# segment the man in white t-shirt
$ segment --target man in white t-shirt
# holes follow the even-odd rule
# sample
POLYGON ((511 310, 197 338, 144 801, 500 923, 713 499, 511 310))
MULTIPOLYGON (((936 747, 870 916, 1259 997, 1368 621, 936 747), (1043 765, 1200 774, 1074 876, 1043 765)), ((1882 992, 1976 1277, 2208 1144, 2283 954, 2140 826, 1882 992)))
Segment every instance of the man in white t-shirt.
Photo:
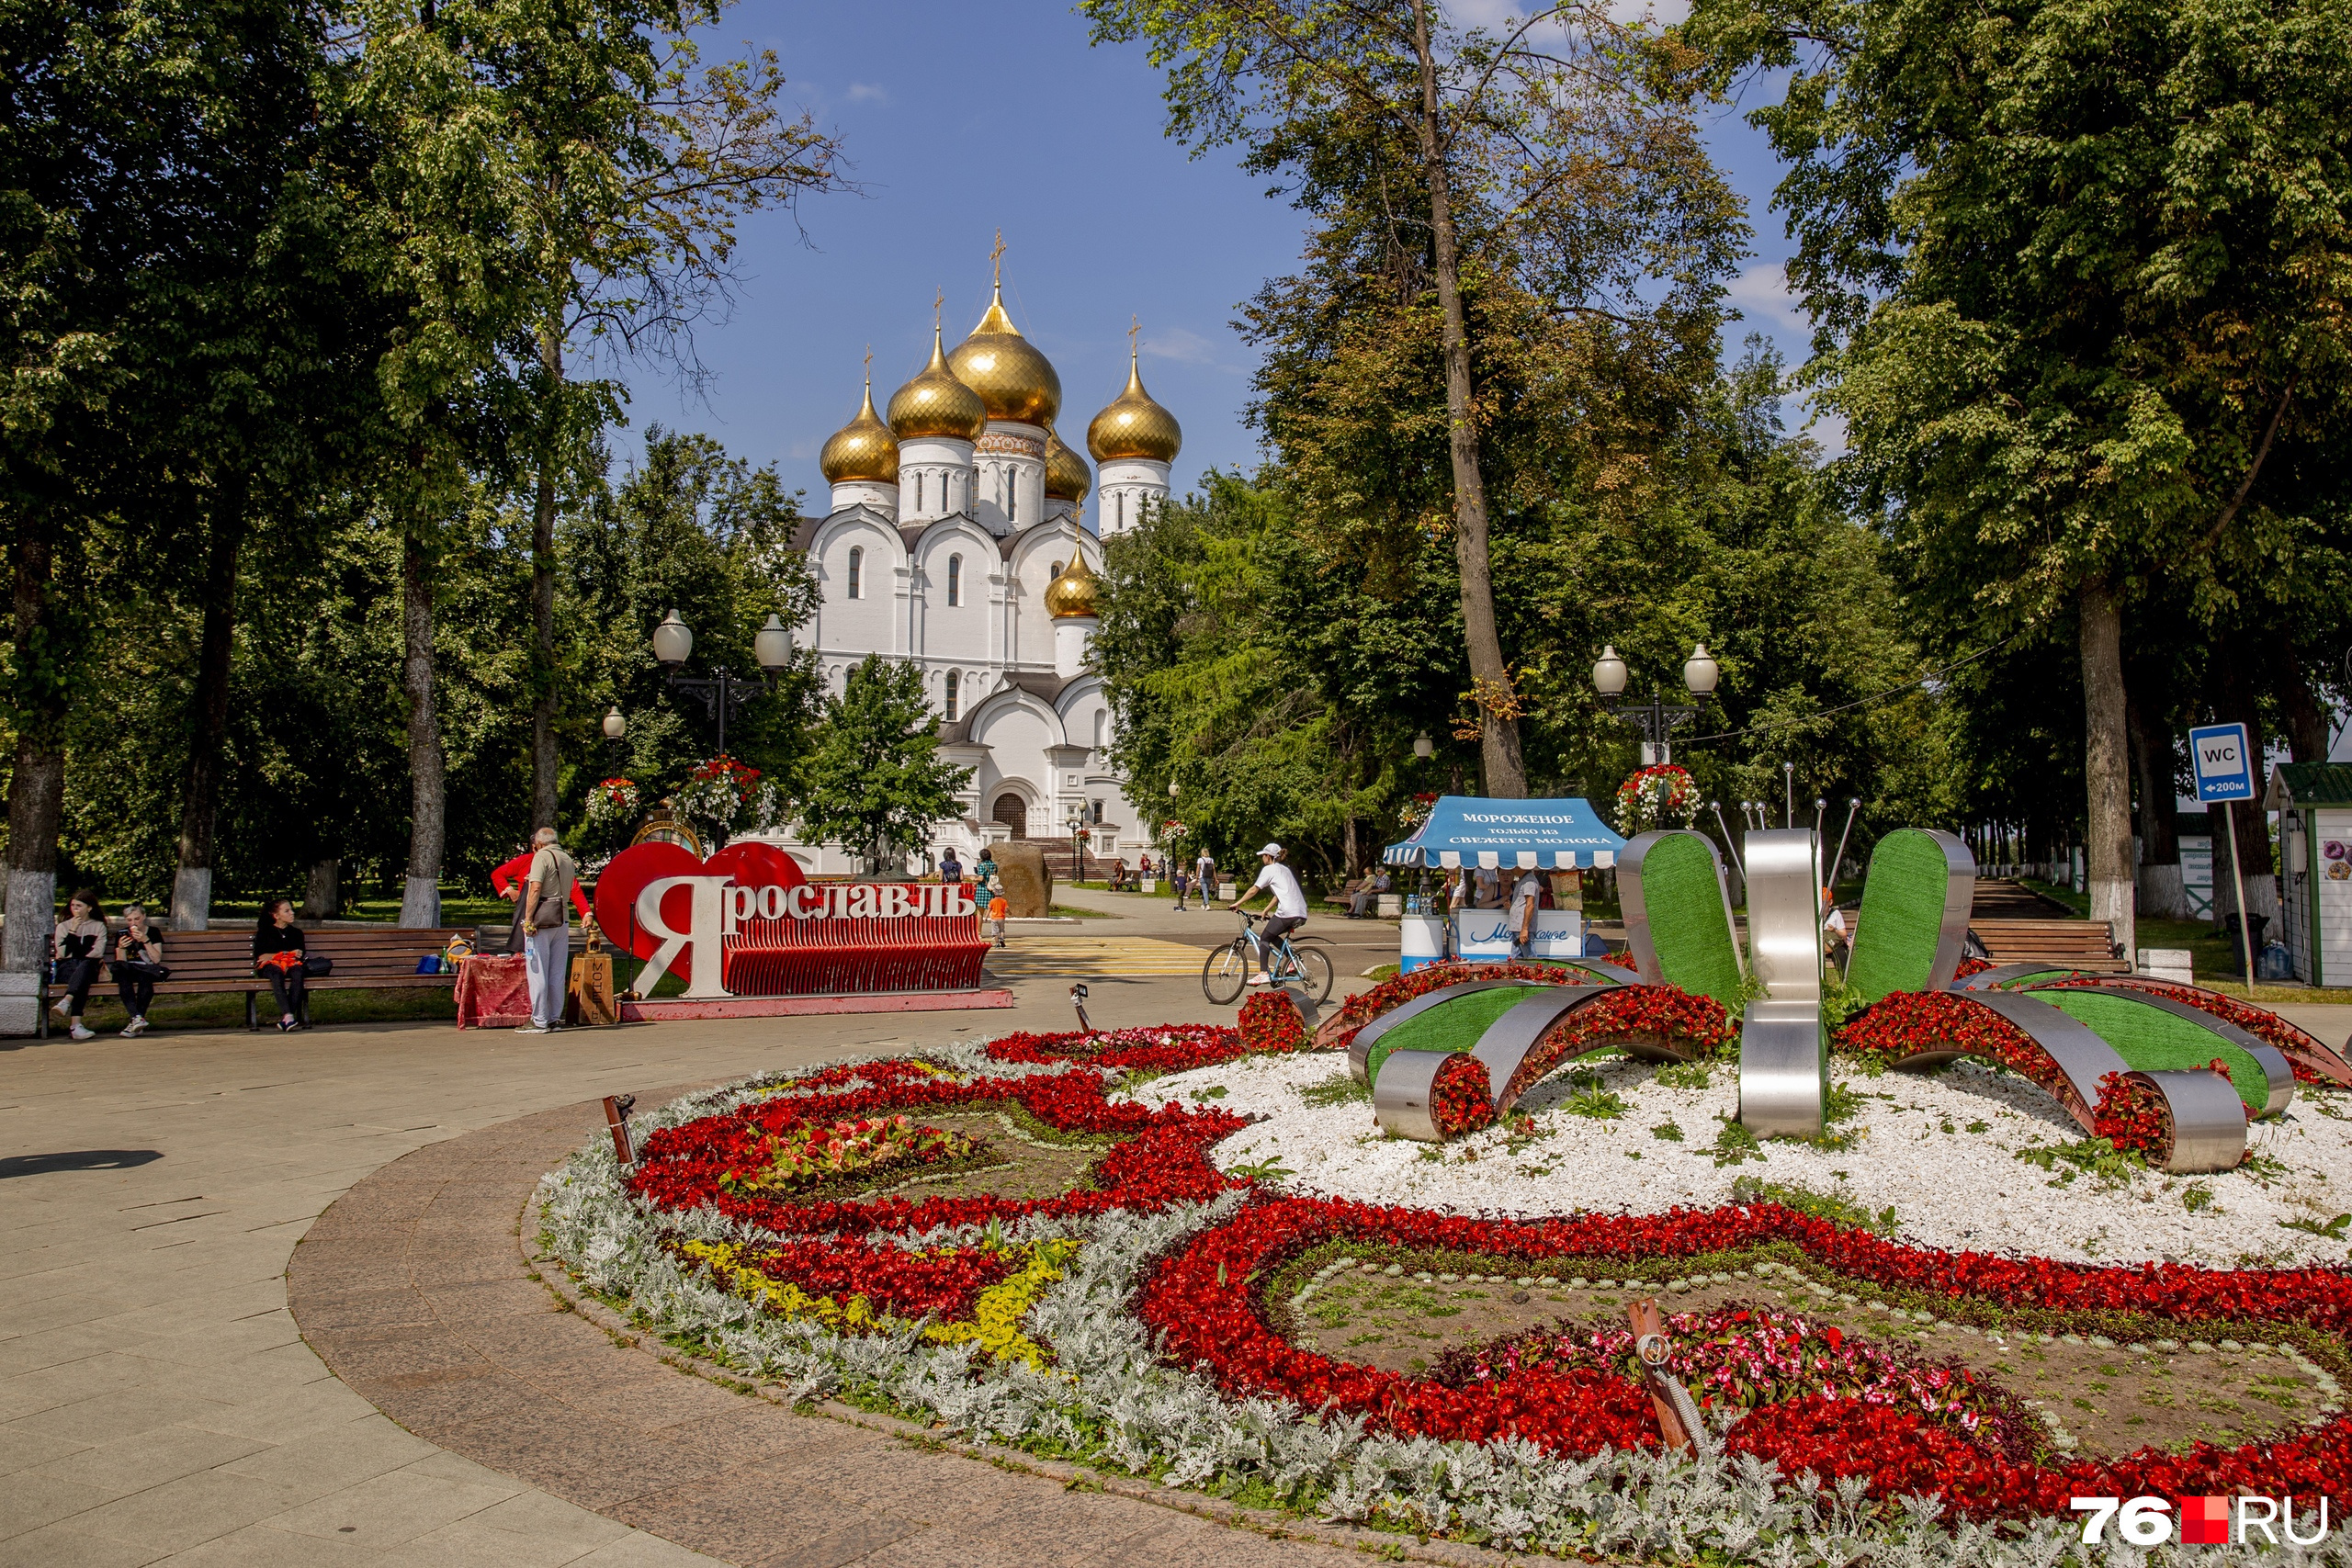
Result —
POLYGON ((1543 894, 1541 878, 1533 869, 1522 873, 1514 886, 1510 903, 1509 919, 1514 942, 1514 957, 1522 959, 1531 955, 1537 910, 1541 908, 1543 894))
POLYGON ((1278 843, 1270 842, 1261 850, 1261 870, 1250 890, 1228 907, 1238 911, 1262 892, 1269 894, 1272 902, 1272 913, 1261 929, 1261 956, 1263 971, 1251 978, 1250 984, 1272 984, 1274 946, 1277 939, 1304 924, 1308 911, 1303 890, 1293 870, 1281 861, 1284 852, 1278 843))

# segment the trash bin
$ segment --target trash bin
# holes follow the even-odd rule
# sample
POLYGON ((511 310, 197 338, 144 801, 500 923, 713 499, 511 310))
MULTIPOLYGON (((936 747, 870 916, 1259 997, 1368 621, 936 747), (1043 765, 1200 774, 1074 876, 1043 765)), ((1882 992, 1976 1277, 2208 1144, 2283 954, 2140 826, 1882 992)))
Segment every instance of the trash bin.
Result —
MULTIPOLYGON (((2223 927, 2233 957, 2233 966, 2228 972, 2242 978, 2248 973, 2238 919, 2233 913, 2223 921, 2223 927)), ((2248 913, 2245 918, 2254 950, 2258 958, 2265 945, 2265 932, 2269 918, 2266 915, 2248 913)))

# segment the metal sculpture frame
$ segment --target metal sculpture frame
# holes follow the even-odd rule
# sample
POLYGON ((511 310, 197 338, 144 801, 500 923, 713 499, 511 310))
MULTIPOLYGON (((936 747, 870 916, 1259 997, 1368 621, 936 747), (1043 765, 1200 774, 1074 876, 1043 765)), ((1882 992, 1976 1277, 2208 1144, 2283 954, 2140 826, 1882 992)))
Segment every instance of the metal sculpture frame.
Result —
MULTIPOLYGON (((1525 998, 1489 1024, 1469 1054, 1486 1069, 1493 1114, 1501 1117, 1532 1084, 1512 1088, 1520 1069, 1577 1008, 1621 987, 1611 982, 1589 987, 1565 986, 1525 998)), ((1392 1052, 1383 1061, 1373 1089, 1377 1124, 1397 1136, 1430 1143, 1443 1140, 1432 1116, 1435 1078, 1445 1064, 1464 1052, 1407 1049, 1392 1052)), ((1602 1038, 1553 1065, 1555 1069, 1600 1052, 1621 1051, 1641 1059, 1672 1063, 1690 1060, 1689 1052, 1646 1041, 1602 1038)))
POLYGON ((1737 1118, 1753 1134, 1817 1138, 1825 1128, 1828 1082, 1827 1045, 1820 1013, 1822 973, 1820 890, 1815 874, 1816 838, 1812 829, 1758 830, 1745 835, 1751 973, 1767 987, 1768 998, 1748 1004, 1741 1023, 1737 1118))
POLYGON ((1746 963, 1739 953, 1736 934, 1721 854, 1712 839, 1692 829, 1666 829, 1645 832, 1630 840, 1615 857, 1622 913, 1629 947, 1641 980, 1650 984, 1667 984, 1658 960, 1643 890, 1641 869, 1645 857, 1659 843, 1672 837, 1689 837, 1704 845, 1715 872, 1717 887, 1721 893, 1724 933, 1732 946, 1736 962, 1746 963))
MULTIPOLYGON (((2163 1098, 2174 1129, 2173 1154, 2164 1168, 2176 1175, 2233 1169, 2245 1156, 2246 1124, 2245 1104, 2228 1080, 2206 1070, 2139 1072, 2088 1026, 2051 1004, 2020 993, 1996 991, 1969 998, 2019 1028, 2051 1060, 2064 1078, 2056 1096, 2085 1133, 2094 1132, 2100 1081, 2112 1072, 2149 1084, 2163 1098)), ((1976 1053, 1958 1049, 1922 1051, 1893 1064, 1905 1070, 1926 1070, 1976 1053)))
POLYGON ((1871 876, 1889 864, 1890 849, 1904 849, 1913 840, 1924 840, 1941 859, 1943 876, 1934 943, 1917 986, 1908 983, 1887 988, 1869 982, 1886 978, 1882 964, 1863 962, 1890 948, 1897 953, 1894 968, 1902 970, 1907 954, 1916 952, 1916 930, 1890 941, 1884 929, 1892 919, 1883 908, 1873 916, 1867 884, 1860 920, 1846 966, 1848 981, 1857 986, 1864 1002, 1875 1002, 1896 990, 1928 992, 1951 988, 1965 953, 1977 867, 1973 852, 1959 836, 1940 829, 1905 828, 1887 832, 1871 854, 1871 876), (1875 931, 1879 939, 1866 943, 1863 937, 1875 931))
POLYGON ((1517 987, 1532 984, 1523 980, 1497 979, 1466 981, 1431 990, 1366 1022, 1356 1032, 1347 1049, 1349 1072, 1357 1084, 1370 1086, 1374 1082, 1369 1066, 1371 1047, 1392 1028, 1454 998, 1474 993, 1509 987, 1517 987))

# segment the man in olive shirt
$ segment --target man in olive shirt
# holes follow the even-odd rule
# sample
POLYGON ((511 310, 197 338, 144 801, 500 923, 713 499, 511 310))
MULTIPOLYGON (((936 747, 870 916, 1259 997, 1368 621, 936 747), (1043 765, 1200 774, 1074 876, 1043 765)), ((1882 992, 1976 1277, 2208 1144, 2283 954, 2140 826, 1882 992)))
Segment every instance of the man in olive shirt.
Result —
POLYGON ((565 906, 571 893, 577 869, 570 856, 560 850, 554 829, 541 827, 533 836, 534 850, 522 901, 526 970, 532 1006, 532 1024, 517 1032, 544 1033, 560 1028, 568 986, 569 912, 565 906))

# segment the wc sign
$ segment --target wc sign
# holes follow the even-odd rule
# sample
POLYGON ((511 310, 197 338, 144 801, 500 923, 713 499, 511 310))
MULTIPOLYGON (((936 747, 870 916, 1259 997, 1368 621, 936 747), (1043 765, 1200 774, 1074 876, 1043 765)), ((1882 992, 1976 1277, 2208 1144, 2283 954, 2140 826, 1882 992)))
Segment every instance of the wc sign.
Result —
POLYGON ((2215 803, 2253 800, 2256 793, 2253 764, 2245 727, 2241 722, 2194 728, 2188 733, 2199 801, 2215 803))

